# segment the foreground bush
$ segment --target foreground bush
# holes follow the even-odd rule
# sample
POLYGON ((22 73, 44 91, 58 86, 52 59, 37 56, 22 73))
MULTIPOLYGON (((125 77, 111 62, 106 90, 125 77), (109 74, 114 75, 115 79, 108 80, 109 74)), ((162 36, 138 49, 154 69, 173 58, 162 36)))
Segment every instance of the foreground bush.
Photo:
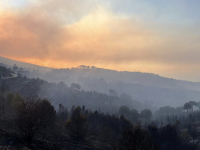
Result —
POLYGON ((38 132, 38 131, 52 123, 54 121, 54 117, 56 113, 53 106, 51 104, 47 99, 41 99, 35 96, 36 97, 30 97, 23 99, 23 103, 20 108, 20 109, 17 110, 16 115, 16 126, 20 133, 24 139, 26 143, 30 144, 33 138, 38 132))

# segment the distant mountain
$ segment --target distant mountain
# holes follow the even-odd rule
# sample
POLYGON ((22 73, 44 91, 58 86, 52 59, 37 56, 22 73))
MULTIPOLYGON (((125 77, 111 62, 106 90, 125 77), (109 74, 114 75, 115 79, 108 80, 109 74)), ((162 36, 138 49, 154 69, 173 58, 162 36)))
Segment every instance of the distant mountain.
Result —
MULTIPOLYGON (((69 79, 74 82, 78 82, 83 79, 80 77, 87 78, 95 78, 99 79, 102 78, 106 80, 107 81, 112 81, 114 80, 121 81, 129 83, 134 83, 141 84, 147 86, 154 86, 168 88, 180 88, 192 90, 196 90, 200 91, 200 84, 199 82, 195 82, 180 80, 178 80, 170 78, 162 77, 156 74, 150 73, 134 72, 122 71, 118 71, 106 69, 87 66, 82 65, 77 68, 58 69, 54 69, 46 67, 36 65, 22 62, 9 59, 8 58, 0 57, 0 63, 3 63, 10 66, 11 67, 15 64, 20 67, 25 68, 32 70, 37 70, 42 73, 50 72, 53 76, 61 78, 68 76, 73 76, 69 79)), ((67 80, 66 78, 63 80, 67 80)))
POLYGON ((196 90, 200 91, 200 82, 195 82, 180 80, 178 80, 170 78, 162 77, 156 74, 150 73, 134 72, 122 71, 118 71, 100 68, 90 67, 86 66, 88 67, 82 67, 67 69, 52 69, 52 71, 48 74, 55 77, 55 81, 58 79, 62 79, 62 81, 64 81, 69 84, 73 81, 74 82, 80 83, 82 84, 86 82, 89 84, 88 82, 92 80, 100 80, 103 82, 104 79, 106 82, 123 82, 127 84, 140 84, 144 86, 150 86, 166 88, 175 89, 179 88, 178 89, 196 90))
POLYGON ((134 72, 122 71, 118 71, 106 69, 87 66, 82 65, 76 68, 54 69, 11 60, 6 58, 0 57, 0 63, 4 63, 12 66, 15 64, 21 67, 24 67, 26 71, 26 76, 30 78, 38 78, 46 80, 50 82, 54 82, 58 83, 62 81, 66 83, 69 87, 73 83, 79 84, 83 90, 90 91, 95 91, 103 93, 110 94, 110 89, 114 90, 116 95, 120 96, 124 93, 129 95, 135 100, 141 101, 147 103, 151 103, 157 106, 163 106, 167 105, 174 106, 179 106, 184 104, 185 102, 193 100, 196 101, 200 101, 200 82, 194 82, 174 79, 170 78, 162 77, 156 74, 150 73, 134 72))

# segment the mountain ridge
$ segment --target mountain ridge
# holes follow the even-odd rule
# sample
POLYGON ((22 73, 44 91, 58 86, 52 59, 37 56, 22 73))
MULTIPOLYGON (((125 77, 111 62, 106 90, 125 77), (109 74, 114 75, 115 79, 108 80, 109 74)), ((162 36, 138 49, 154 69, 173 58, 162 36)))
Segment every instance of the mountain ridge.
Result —
POLYGON ((78 69, 82 69, 86 70, 91 69, 97 69, 105 71, 115 72, 120 73, 126 73, 130 74, 128 73, 144 74, 152 76, 156 76, 157 77, 169 79, 179 81, 189 82, 196 83, 200 83, 200 82, 198 82, 187 80, 178 79, 162 76, 158 74, 148 72, 132 71, 121 71, 109 69, 104 68, 100 68, 93 66, 91 66, 81 65, 77 67, 65 68, 54 68, 43 66, 38 65, 24 62, 15 60, 8 58, 0 56, 0 63, 2 63, 8 65, 9 65, 9 67, 13 66, 15 64, 21 67, 25 68, 29 67, 27 68, 33 67, 35 69, 39 69, 39 70, 43 69, 47 69, 48 71, 55 70, 63 70, 67 69, 71 70, 78 69))

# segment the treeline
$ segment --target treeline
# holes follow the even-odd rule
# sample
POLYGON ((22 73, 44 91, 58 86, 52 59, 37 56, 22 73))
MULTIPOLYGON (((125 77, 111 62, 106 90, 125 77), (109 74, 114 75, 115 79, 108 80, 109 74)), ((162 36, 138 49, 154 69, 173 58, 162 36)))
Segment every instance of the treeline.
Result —
POLYGON ((69 85, 74 82, 80 84, 84 90, 89 91, 93 90, 102 93, 108 93, 109 89, 113 89, 120 94, 127 93, 131 95, 133 99, 141 101, 150 100, 159 107, 166 105, 175 106, 181 105, 182 102, 186 102, 188 99, 192 99, 198 101, 200 94, 198 90, 200 86, 199 83, 184 81, 177 80, 166 78, 161 77, 157 75, 145 73, 134 72, 123 72, 111 71, 98 68, 91 69, 87 69, 88 65, 83 68, 65 69, 55 69, 48 73, 44 74, 37 72, 33 72, 26 76, 31 77, 38 77, 46 80, 50 82, 58 82, 63 81, 69 85))
MULTIPOLYGON (((123 105, 127 105, 132 107, 133 108, 137 109, 142 110, 146 107, 146 104, 144 104, 138 101, 133 100, 130 95, 124 94, 122 94, 119 96, 114 95, 112 91, 111 94, 109 94, 99 93, 95 91, 86 91, 82 90, 80 85, 72 83, 69 87, 64 82, 56 83, 50 83, 46 81, 39 79, 40 78, 34 79, 30 79, 20 75, 18 77, 9 79, 6 80, 6 84, 9 85, 9 91, 11 91, 15 93, 19 93, 22 96, 29 96, 30 94, 37 95, 44 98, 47 97, 51 98, 53 100, 52 103, 56 107, 61 103, 69 108, 70 107, 74 105, 78 105, 82 106, 85 105, 89 108, 94 111, 99 109, 99 108, 104 112, 108 112, 113 114, 118 113, 119 108, 123 105)), ((151 107, 150 104, 147 106, 151 107)))
POLYGON ((140 122, 141 124, 141 119, 145 121, 150 121, 151 116, 152 118, 152 114, 151 110, 147 109, 142 110, 140 113, 135 109, 130 110, 129 107, 125 106, 121 106, 119 110, 119 114, 117 115, 124 115, 125 118, 129 120, 133 123, 137 123, 140 122))
POLYGON ((133 124, 122 115, 119 118, 113 115, 101 112, 101 110, 92 111, 84 107, 76 106, 78 107, 72 106, 69 110, 60 103, 57 111, 48 99, 40 98, 37 96, 33 96, 23 97, 18 94, 9 93, 1 95, 1 113, 4 106, 4 114, 1 118, 1 142, 3 138, 2 146, 12 146, 19 149, 24 147, 28 147, 31 149, 103 149, 128 150, 126 149, 135 150, 186 150, 193 149, 198 146, 190 141, 182 135, 187 135, 180 132, 180 124, 178 121, 174 124, 163 125, 157 126, 152 123, 145 127, 138 123, 133 124), (5 141, 12 141, 10 143, 5 141))

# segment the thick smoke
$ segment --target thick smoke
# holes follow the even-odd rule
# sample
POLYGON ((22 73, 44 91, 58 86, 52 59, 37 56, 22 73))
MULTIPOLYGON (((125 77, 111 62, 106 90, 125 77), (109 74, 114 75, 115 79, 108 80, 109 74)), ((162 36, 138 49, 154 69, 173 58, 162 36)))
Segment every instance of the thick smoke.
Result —
POLYGON ((129 16, 122 14, 116 14, 112 12, 109 6, 101 4, 97 1, 66 0, 46 0, 46 1, 31 3, 22 8, 13 10, 7 9, 2 10, 0 16, 0 55, 9 58, 25 62, 51 67, 62 68, 75 67, 82 64, 112 69, 135 71, 152 72, 167 76, 178 78, 177 72, 186 74, 185 67, 189 68, 190 73, 179 78, 191 80, 196 80, 191 78, 199 65, 198 50, 200 46, 198 41, 199 35, 197 26, 180 26, 182 27, 162 25, 157 23, 148 23, 135 15, 129 16))

